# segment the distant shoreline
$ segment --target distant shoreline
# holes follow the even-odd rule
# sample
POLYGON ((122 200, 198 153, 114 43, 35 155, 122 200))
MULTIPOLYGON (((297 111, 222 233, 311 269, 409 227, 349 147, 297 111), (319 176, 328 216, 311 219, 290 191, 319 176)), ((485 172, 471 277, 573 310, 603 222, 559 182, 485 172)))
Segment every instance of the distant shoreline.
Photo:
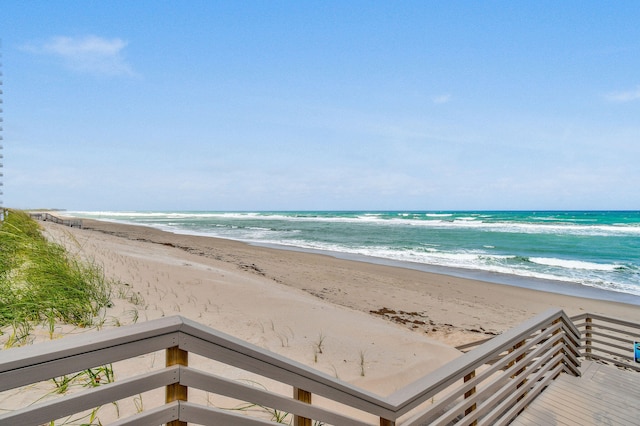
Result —
MULTIPOLYGON (((481 281, 499 285, 504 285, 577 297, 631 304, 640 306, 640 296, 619 292, 590 287, 577 283, 550 280, 479 270, 432 265, 381 258, 370 256, 338 252, 309 249, 292 246, 247 242, 243 242, 247 244, 276 249, 318 254, 331 256, 340 259, 410 269, 430 273, 481 281)), ((231 240, 242 242, 238 240, 231 240)))
POLYGON ((152 212, 113 212, 69 212, 79 217, 151 227, 172 233, 226 239, 265 247, 329 255, 338 258, 380 264, 571 295, 640 304, 640 264, 630 251, 640 235, 640 215, 630 213, 590 212, 581 213, 560 211, 556 214, 549 212, 405 212, 401 211, 381 212, 358 211, 348 212, 152 212))
POLYGON ((261 246, 230 239, 174 233, 143 225, 133 225, 89 219, 85 219, 83 233, 105 233, 128 240, 178 248, 186 252, 217 260, 227 267, 255 273, 272 281, 305 291, 332 303, 354 308, 365 312, 376 311, 383 307, 410 312, 426 312, 435 323, 450 324, 462 329, 484 328, 488 330, 503 330, 551 307, 564 308, 571 316, 586 311, 640 320, 640 310, 637 303, 629 303, 577 296, 575 292, 569 295, 521 286, 497 284, 478 274, 471 279, 454 275, 457 271, 445 268, 427 272, 421 265, 381 261, 363 256, 356 259, 338 258, 335 253, 323 253, 261 246))
POLYGON ((305 248, 291 245, 275 244, 245 241, 238 239, 227 238, 194 232, 167 230, 163 227, 108 219, 86 219, 135 227, 146 227, 171 234, 226 240, 258 247, 329 256, 339 259, 413 270, 430 273, 485 282, 498 285, 514 286, 520 288, 541 291, 563 295, 636 305, 640 306, 640 296, 616 291, 590 287, 582 284, 563 281, 550 280, 474 269, 459 268, 396 260, 344 252, 305 248))

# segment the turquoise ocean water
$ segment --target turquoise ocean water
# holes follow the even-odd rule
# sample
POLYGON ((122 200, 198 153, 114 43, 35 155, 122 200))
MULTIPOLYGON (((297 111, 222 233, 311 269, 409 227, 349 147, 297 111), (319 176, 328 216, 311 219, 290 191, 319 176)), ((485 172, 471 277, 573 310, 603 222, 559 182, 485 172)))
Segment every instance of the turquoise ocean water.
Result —
POLYGON ((330 252, 337 256, 393 264, 496 282, 550 290, 571 294, 588 295, 638 303, 640 295, 640 211, 589 211, 493 212, 489 211, 439 212, 398 211, 305 212, 67 212, 72 216, 151 226, 173 232, 217 237, 259 244, 305 250, 330 252))

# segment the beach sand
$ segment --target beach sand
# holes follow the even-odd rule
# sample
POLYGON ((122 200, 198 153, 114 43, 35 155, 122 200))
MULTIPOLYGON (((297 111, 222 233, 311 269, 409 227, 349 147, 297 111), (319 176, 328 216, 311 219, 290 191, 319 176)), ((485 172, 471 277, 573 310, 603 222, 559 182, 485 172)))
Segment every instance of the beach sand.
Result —
MULTIPOLYGON (((89 220, 84 220, 83 230, 46 222, 42 224, 49 238, 64 245, 71 251, 104 268, 106 275, 120 282, 120 297, 104 315, 103 327, 112 327, 174 315, 180 315, 275 352, 383 396, 393 392, 460 355, 455 346, 492 337, 551 307, 561 307, 570 315, 591 312, 640 322, 640 310, 638 306, 573 297, 377 264, 339 259, 325 255, 254 246, 239 242, 214 238, 172 234, 152 228, 89 220)), ((142 368, 139 360, 134 363, 114 366, 118 377, 125 377, 142 368)), ((0 403, 0 408, 23 406, 29 398, 13 397, 0 403)), ((92 331, 59 327, 57 336, 92 331)), ((123 406, 120 414, 136 409, 123 406)), ((237 380, 246 378, 235 372, 237 380)))
POLYGON ((238 274, 246 277, 251 276, 266 284, 275 284, 304 292, 326 302, 370 314, 403 323, 403 319, 415 321, 404 326, 453 346, 486 337, 499 333, 551 307, 560 307, 570 315, 588 312, 625 318, 634 321, 640 320, 640 306, 570 296, 426 272, 417 270, 341 259, 326 255, 262 247, 223 239, 173 234, 152 228, 88 220, 84 220, 84 230, 71 230, 78 239, 97 244, 99 238, 106 245, 119 241, 122 246, 118 250, 134 259, 162 261, 160 248, 171 249, 165 256, 178 257, 188 254, 230 276, 219 281, 230 284, 238 274), (133 249, 135 243, 152 251, 145 256, 136 256, 133 249), (397 312, 382 315, 384 309, 397 312), (114 236, 120 239, 110 239, 105 236, 114 236))

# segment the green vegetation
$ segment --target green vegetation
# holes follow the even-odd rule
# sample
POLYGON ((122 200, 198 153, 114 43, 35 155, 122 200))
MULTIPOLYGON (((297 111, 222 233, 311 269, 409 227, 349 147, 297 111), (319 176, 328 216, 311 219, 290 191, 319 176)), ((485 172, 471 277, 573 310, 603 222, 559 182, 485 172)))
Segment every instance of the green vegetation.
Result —
POLYGON ((12 324, 16 340, 26 333, 27 323, 44 321, 49 324, 59 321, 84 327, 91 325, 94 317, 99 313, 100 309, 111 305, 111 284, 104 276, 103 271, 94 265, 89 265, 70 257, 62 246, 47 241, 41 233, 39 225, 24 212, 11 210, 4 221, 0 222, 0 328, 12 324))
MULTIPOLYGON (((33 329, 42 325, 53 340, 56 324, 65 323, 82 327, 93 326, 100 329, 104 322, 104 308, 112 307, 111 296, 117 296, 136 305, 143 303, 142 297, 126 284, 114 282, 105 278, 102 268, 70 256, 63 246, 48 241, 42 234, 39 224, 24 212, 11 210, 0 223, 0 329, 8 330, 9 337, 4 344, 4 349, 31 343, 33 329)), ((112 364, 87 369, 76 373, 50 379, 53 389, 42 398, 54 394, 65 394, 73 387, 95 387, 114 382, 115 378, 112 364)), ((71 416, 61 421, 60 425, 101 425, 98 414, 102 407, 97 407, 87 413, 71 416)), ((138 410, 143 410, 141 394, 134 402, 138 410)), ((138 318, 138 311, 133 309, 134 323, 138 318)), ((118 416, 119 412, 118 402, 113 402, 118 416)), ((55 422, 51 421, 48 426, 56 426, 55 422)))

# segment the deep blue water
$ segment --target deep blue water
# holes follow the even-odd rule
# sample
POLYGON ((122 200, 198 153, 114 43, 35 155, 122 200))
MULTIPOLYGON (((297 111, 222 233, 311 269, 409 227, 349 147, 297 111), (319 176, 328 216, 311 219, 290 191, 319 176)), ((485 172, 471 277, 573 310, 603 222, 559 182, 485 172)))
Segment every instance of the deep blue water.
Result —
POLYGON ((211 236, 269 245, 287 246, 300 249, 329 251, 341 255, 357 255, 434 267, 443 267, 471 271, 483 271, 494 276, 505 276, 557 281, 626 294, 640 296, 640 211, 579 211, 505 212, 501 211, 427 212, 402 211, 388 212, 305 212, 68 212, 74 216, 153 226, 172 232, 211 236))

